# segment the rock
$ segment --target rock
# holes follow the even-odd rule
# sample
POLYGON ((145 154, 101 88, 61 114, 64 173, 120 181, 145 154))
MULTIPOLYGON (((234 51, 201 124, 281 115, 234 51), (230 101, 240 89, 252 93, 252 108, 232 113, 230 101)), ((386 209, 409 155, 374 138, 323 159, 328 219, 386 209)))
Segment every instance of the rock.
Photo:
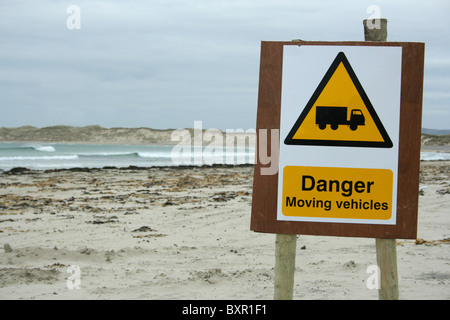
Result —
POLYGON ((175 205, 175 203, 169 200, 168 200, 162 205, 163 207, 168 206, 175 205))
POLYGON ((448 189, 440 189, 436 191, 438 194, 443 195, 450 194, 450 188, 446 188, 448 189))
POLYGON ((133 232, 148 232, 157 231, 148 226, 143 226, 139 228, 132 231, 133 232))
POLYGON ((355 268, 357 267, 356 263, 352 260, 344 264, 345 267, 350 269, 355 268))
POLYGON ((3 248, 4 248, 5 253, 11 253, 13 251, 10 245, 8 244, 4 244, 3 248))
POLYGON ((417 238, 415 242, 416 245, 420 245, 425 243, 426 241, 425 240, 421 238, 417 238))
POLYGON ((14 174, 14 175, 17 174, 21 174, 25 172, 30 171, 30 169, 22 167, 16 167, 14 168, 13 168, 8 171, 4 172, 6 174, 11 174, 9 175, 14 174))

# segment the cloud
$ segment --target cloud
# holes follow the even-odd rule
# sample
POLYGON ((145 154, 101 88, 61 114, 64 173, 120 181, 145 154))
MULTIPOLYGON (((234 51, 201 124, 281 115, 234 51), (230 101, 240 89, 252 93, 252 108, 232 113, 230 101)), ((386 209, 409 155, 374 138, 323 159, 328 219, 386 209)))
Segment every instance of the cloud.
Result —
MULTIPOLYGON (((362 20, 370 16, 366 11, 371 2, 340 2, 338 6, 335 1, 303 2, 288 0, 203 0, 67 1, 43 0, 38 2, 6 0, 0 4, 0 27, 3 31, 0 35, 0 105, 15 107, 7 110, 0 126, 15 126, 29 124, 39 126, 62 124, 77 125, 99 124, 107 127, 118 126, 167 128, 192 126, 194 120, 204 120, 204 126, 222 128, 254 128, 256 123, 260 44, 260 40, 290 40, 298 37, 307 40, 363 40, 362 20), (67 6, 77 4, 81 12, 81 30, 68 30, 66 26, 67 6)), ((424 41, 431 38, 431 45, 427 45, 427 60, 431 65, 426 74, 426 91, 424 95, 424 105, 431 104, 431 108, 442 108, 442 92, 448 92, 448 77, 442 69, 445 64, 442 60, 449 47, 444 30, 449 23, 439 19, 439 30, 433 30, 433 15, 440 14, 442 1, 431 1, 424 10, 421 2, 409 1, 407 12, 403 2, 395 3, 380 1, 381 14, 389 13, 389 40, 424 41), (413 22, 414 35, 409 34, 410 25, 406 28, 405 21, 413 22), (441 82, 435 86, 436 78, 441 82), (443 43, 436 42, 440 37, 443 43)))

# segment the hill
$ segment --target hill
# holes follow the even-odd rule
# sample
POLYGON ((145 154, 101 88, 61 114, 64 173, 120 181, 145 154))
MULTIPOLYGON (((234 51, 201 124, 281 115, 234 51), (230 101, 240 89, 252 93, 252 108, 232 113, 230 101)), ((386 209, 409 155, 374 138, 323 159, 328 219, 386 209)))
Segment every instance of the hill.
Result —
POLYGON ((47 142, 85 143, 112 144, 149 144, 170 143, 172 130, 161 130, 146 128, 104 128, 97 125, 80 127, 64 126, 55 126, 39 128, 31 126, 26 126, 15 128, 0 128, 0 141, 24 141, 47 142))
MULTIPOLYGON (((167 129, 161 130, 142 127, 140 128, 104 128, 98 125, 94 125, 82 127, 61 126, 54 126, 39 128, 31 126, 24 126, 16 128, 10 128, 0 127, 0 142, 10 142, 14 141, 19 142, 48 142, 85 143, 110 144, 177 144, 179 141, 172 141, 171 136, 174 129, 167 129)), ((450 146, 450 134, 440 135, 423 134, 422 135, 422 145, 427 146, 450 146)), ((193 129, 188 129, 192 137, 193 129)))
POLYGON ((438 135, 422 134, 422 145, 425 146, 449 146, 450 144, 450 134, 442 135, 438 135))
POLYGON ((435 135, 449 135, 450 133, 450 129, 434 129, 422 128, 422 134, 435 135))
MULTIPOLYGON (((188 142, 190 138, 186 136, 182 139, 177 136, 172 142, 172 134, 176 129, 164 129, 164 130, 141 127, 142 128, 104 128, 98 125, 94 125, 82 127, 61 126, 55 126, 39 128, 31 126, 24 126, 16 128, 10 128, 0 127, 0 142, 19 142, 74 143, 97 144, 133 144, 137 145, 148 144, 158 144, 173 145, 177 144, 181 141, 188 142)), ((254 133, 241 133, 236 130, 233 134, 227 133, 226 137, 236 138, 240 139, 249 137, 249 143, 254 144, 254 133)), ((195 130, 191 128, 186 130, 186 135, 189 133, 192 143, 194 136, 195 130)), ((211 138, 205 139, 204 144, 210 144, 211 138)), ((226 142, 224 133, 223 143, 226 142)))

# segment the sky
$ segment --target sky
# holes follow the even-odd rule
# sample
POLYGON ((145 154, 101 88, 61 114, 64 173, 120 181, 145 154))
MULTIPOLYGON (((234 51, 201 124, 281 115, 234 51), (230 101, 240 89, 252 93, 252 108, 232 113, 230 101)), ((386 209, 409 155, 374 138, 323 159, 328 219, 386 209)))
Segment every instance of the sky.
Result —
POLYGON ((289 41, 293 39, 333 41, 364 41, 363 20, 378 15, 388 19, 388 41, 425 42, 425 66, 422 127, 434 129, 450 129, 450 3, 446 0, 335 1, 255 0, 89 0, 0 0, 0 127, 71 125, 75 126, 98 125, 105 127, 148 127, 162 129, 194 127, 194 121, 202 121, 203 128, 236 129, 255 129, 256 125, 261 41, 289 41))

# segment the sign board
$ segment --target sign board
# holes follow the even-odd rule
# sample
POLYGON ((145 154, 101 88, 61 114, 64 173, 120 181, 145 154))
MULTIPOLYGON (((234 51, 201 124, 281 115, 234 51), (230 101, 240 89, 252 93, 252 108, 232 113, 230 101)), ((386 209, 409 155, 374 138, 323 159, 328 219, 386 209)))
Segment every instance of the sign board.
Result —
POLYGON ((257 134, 262 129, 279 130, 279 160, 277 174, 261 174, 262 163, 255 164, 251 229, 259 232, 389 238, 415 238, 417 226, 418 192, 424 47, 423 43, 356 42, 262 42, 257 127, 257 134))
MULTIPOLYGON (((331 56, 338 52, 334 60, 284 141, 286 145, 346 146, 351 147, 392 147, 392 143, 358 78, 352 68, 344 53, 339 49, 346 50, 348 54, 350 49, 354 53, 358 61, 365 64, 368 52, 367 47, 353 47, 349 48, 333 47, 290 47, 284 49, 283 80, 283 97, 288 99, 298 92, 299 81, 308 82, 308 78, 301 78, 301 74, 293 74, 295 69, 304 71, 308 67, 312 69, 311 60, 317 64, 317 69, 309 71, 313 73, 320 72, 320 66, 327 62, 328 55, 323 61, 313 58, 317 51, 324 52, 329 51, 331 56), (304 57, 309 53, 310 57, 304 57), (345 129, 346 125, 350 130, 345 129)), ((381 96, 391 93, 387 99, 390 105, 380 105, 386 109, 393 107, 398 115, 400 101, 399 97, 401 65, 401 48, 377 47, 369 50, 375 60, 370 64, 376 71, 382 63, 386 67, 383 77, 376 78, 379 82, 374 86, 387 86, 383 80, 388 80, 394 87, 387 87, 388 91, 381 96), (381 51, 387 51, 392 54, 391 65, 386 65, 386 57, 381 57, 376 54, 381 51)), ((298 101, 289 101, 294 105, 282 104, 282 112, 288 113, 286 109, 295 108, 298 112, 298 101)), ((364 68, 365 79, 374 77, 371 69, 364 68)))
POLYGON ((396 224, 396 203, 401 77, 401 47, 335 46, 285 46, 283 52, 283 60, 279 159, 278 220, 340 222, 345 223, 396 224))

